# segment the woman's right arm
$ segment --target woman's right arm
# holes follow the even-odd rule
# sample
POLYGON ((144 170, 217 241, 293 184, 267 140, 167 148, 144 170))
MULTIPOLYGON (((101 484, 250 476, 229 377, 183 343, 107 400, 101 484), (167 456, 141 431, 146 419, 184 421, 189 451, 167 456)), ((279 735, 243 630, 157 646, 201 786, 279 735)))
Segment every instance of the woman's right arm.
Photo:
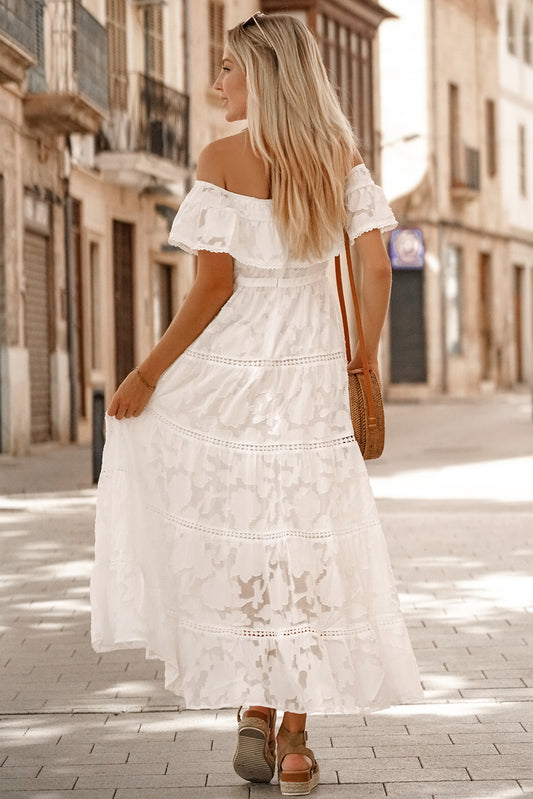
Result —
MULTIPOLYGON (((364 233, 356 238, 354 243, 363 267, 363 279, 360 300, 362 321, 365 337, 366 348, 371 367, 379 377, 378 365, 378 355, 379 343, 386 317, 389 304, 392 278, 391 264, 383 242, 381 230, 375 229, 364 233)), ((358 347, 351 362, 348 366, 349 371, 362 368, 362 362, 360 352, 358 347)))

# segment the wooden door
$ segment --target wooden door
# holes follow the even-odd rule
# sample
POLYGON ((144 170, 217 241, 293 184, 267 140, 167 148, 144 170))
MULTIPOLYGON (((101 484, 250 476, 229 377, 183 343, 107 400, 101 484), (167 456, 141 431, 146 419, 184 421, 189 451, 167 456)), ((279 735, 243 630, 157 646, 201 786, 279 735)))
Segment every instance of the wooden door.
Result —
POLYGON ((114 283, 115 337, 115 372, 117 385, 123 380, 134 367, 134 284, 133 279, 134 225, 113 219, 113 261, 114 283))

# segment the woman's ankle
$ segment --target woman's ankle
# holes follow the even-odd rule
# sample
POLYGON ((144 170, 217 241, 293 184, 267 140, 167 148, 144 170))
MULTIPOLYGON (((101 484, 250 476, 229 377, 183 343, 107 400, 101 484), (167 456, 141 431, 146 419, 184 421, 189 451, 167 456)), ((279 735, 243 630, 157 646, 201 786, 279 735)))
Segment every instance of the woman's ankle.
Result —
POLYGON ((286 711, 283 716, 282 725, 287 732, 296 733, 305 730, 306 722, 306 714, 298 714, 286 711))

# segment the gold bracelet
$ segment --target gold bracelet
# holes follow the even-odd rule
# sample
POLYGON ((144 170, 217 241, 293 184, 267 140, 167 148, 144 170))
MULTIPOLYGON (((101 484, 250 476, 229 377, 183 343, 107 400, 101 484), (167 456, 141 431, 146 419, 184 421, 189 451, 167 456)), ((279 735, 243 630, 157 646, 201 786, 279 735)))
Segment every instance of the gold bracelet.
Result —
POLYGON ((147 388, 152 391, 155 390, 156 386, 154 385, 150 385, 145 378, 140 370, 141 369, 137 366, 135 369, 135 371, 138 375, 141 381, 145 386, 147 388))

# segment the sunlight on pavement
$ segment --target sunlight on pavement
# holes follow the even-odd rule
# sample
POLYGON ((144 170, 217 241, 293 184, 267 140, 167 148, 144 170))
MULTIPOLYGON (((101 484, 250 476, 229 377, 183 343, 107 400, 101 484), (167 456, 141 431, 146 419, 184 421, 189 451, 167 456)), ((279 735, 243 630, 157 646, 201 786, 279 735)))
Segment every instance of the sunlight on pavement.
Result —
POLYGON ((376 498, 383 499, 464 500, 484 500, 494 502, 506 502, 529 503, 533 502, 533 457, 514 458, 445 466, 436 468, 417 469, 401 471, 392 476, 372 476, 371 482, 376 498))

